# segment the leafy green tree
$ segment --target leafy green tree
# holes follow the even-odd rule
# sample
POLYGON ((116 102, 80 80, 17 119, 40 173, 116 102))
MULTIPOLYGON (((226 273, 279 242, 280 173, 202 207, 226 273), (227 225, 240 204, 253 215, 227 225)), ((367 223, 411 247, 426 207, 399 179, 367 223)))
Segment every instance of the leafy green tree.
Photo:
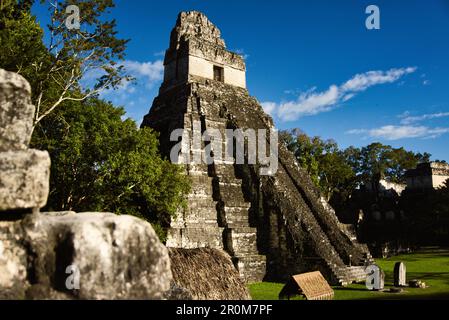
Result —
POLYGON ((123 81, 129 79, 124 72, 123 66, 118 64, 124 58, 127 40, 117 39, 116 21, 109 19, 107 15, 114 6, 113 0, 87 0, 83 1, 69 0, 62 1, 52 0, 47 1, 41 0, 41 4, 47 4, 51 17, 51 22, 48 26, 49 36, 48 52, 51 56, 51 64, 35 62, 37 66, 36 73, 39 77, 36 93, 35 105, 37 110, 34 123, 36 125, 65 101, 83 101, 105 89, 117 87, 123 81), (80 28, 67 28, 68 15, 65 9, 70 5, 76 5, 80 14, 80 28), (92 87, 86 90, 80 89, 80 80, 85 76, 93 73, 99 75, 92 87), (48 82, 56 83, 50 95, 47 91, 48 82))
POLYGON ((31 5, 33 1, 0 0, 0 67, 9 71, 16 72, 21 74, 30 81, 32 86, 35 79, 35 68, 34 64, 38 61, 44 61, 50 58, 42 40, 43 31, 36 22, 30 11, 31 5))
POLYGON ((356 176, 352 169, 345 161, 345 159, 342 153, 338 151, 339 152, 330 152, 323 154, 319 161, 320 175, 320 186, 326 199, 329 201, 331 197, 338 193, 341 200, 346 200, 351 195, 352 191, 356 188, 357 184, 356 176))
POLYGON ((335 192, 350 193, 354 185, 353 181, 355 177, 351 167, 345 161, 344 155, 339 150, 337 143, 332 140, 323 140, 319 137, 309 137, 298 129, 288 132, 281 132, 281 139, 294 154, 300 166, 307 170, 313 181, 320 189, 324 197, 329 200, 335 192))
POLYGON ((300 166, 306 170, 309 174, 313 182, 318 186, 319 184, 319 171, 318 162, 315 156, 318 152, 322 152, 322 147, 317 138, 313 139, 310 138, 300 130, 297 129, 290 132, 286 131, 281 132, 281 139, 290 151, 292 151, 296 158, 300 166))
POLYGON ((45 119, 35 132, 32 143, 34 147, 49 150, 52 159, 51 190, 46 210, 101 211, 107 211, 119 214, 129 214, 141 217, 155 224, 166 228, 169 220, 184 203, 184 196, 189 190, 189 183, 179 167, 161 158, 158 152, 158 136, 149 128, 138 129, 134 121, 130 119, 122 120, 125 111, 97 98, 91 98, 82 102, 76 101, 69 102, 45 119))
POLYGON ((124 81, 131 80, 120 63, 124 58, 127 41, 117 38, 116 23, 114 19, 108 19, 108 13, 114 6, 113 0, 86 0, 82 1, 70 0, 41 0, 40 5, 47 6, 50 14, 50 23, 46 29, 48 40, 44 44, 42 37, 44 32, 35 21, 30 12, 30 8, 34 1, 30 0, 2 0, 0 7, 0 37, 2 48, 0 56, 0 66, 10 71, 18 72, 30 81, 33 91, 33 102, 36 107, 34 123, 34 128, 47 116, 67 101, 82 101, 94 96, 104 89, 115 88, 124 81), (80 28, 69 28, 66 23, 70 17, 65 10, 70 5, 76 5, 80 14, 80 28), (81 88, 80 80, 89 75, 93 75, 94 81, 86 88, 81 88))
POLYGON ((360 182, 364 184, 372 183, 376 184, 381 179, 385 179, 392 182, 400 183, 404 182, 404 175, 407 170, 415 168, 419 162, 428 162, 430 158, 430 154, 426 153, 422 154, 416 154, 403 148, 396 148, 376 142, 364 147, 360 149, 350 147, 344 151, 347 161, 351 166, 354 171, 359 177, 360 182))

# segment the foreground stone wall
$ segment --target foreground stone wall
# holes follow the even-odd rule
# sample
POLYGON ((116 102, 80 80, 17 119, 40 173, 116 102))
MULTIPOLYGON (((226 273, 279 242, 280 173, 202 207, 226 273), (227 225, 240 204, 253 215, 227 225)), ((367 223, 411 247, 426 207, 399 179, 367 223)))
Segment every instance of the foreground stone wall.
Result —
POLYGON ((150 224, 130 216, 119 216, 109 213, 71 213, 60 213, 31 215, 24 219, 14 222, 0 222, 0 299, 161 299, 168 289, 172 277, 167 249, 162 245, 150 224))
POLYGON ((109 213, 76 213, 70 212, 39 214, 39 209, 45 206, 49 190, 50 160, 48 152, 28 149, 32 128, 34 109, 30 101, 30 86, 21 76, 0 69, 0 299, 162 299, 169 288, 172 277, 167 249, 162 245, 150 224, 137 218, 129 216, 119 216, 109 213))

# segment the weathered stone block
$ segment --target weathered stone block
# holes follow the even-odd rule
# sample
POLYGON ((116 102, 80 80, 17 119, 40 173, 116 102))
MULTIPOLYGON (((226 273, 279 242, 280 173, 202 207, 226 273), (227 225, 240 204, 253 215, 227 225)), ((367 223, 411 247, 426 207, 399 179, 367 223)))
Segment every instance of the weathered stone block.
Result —
POLYGON ((398 262, 395 264, 394 271, 394 286, 397 287, 402 287, 407 285, 406 276, 406 267, 404 263, 402 262, 398 262))
POLYGON ((131 216, 119 216, 109 213, 56 213, 29 216, 23 220, 15 222, 0 222, 0 299, 48 299, 52 298, 61 299, 161 299, 166 291, 169 290, 172 277, 167 249, 163 246, 149 223, 131 216))
POLYGON ((257 238, 256 234, 257 228, 243 227, 238 228, 226 229, 226 237, 227 247, 228 251, 234 255, 242 256, 246 254, 250 255, 258 252, 257 247, 257 238))
POLYGON ((17 226, 11 223, 0 222, 0 299, 23 299, 25 296, 25 291, 27 280, 27 255, 26 248, 23 246, 17 245, 20 240, 16 238, 17 226))
POLYGON ((265 277, 266 273, 266 257, 262 255, 252 255, 248 256, 246 255, 244 256, 237 256, 233 257, 233 261, 239 272, 241 279, 247 283, 254 283, 263 281, 265 277))
POLYGON ((27 148, 31 137, 33 120, 35 108, 31 103, 31 88, 27 81, 20 75, 0 69, 0 152, 12 150, 23 150, 27 148))
POLYGON ((35 150, 18 151, 0 152, 0 211, 22 209, 41 208, 46 205, 49 190, 50 158, 48 152, 35 150))
POLYGON ((199 224, 193 223, 188 225, 184 228, 171 228, 168 235, 167 246, 170 247, 178 247, 191 249, 194 248, 201 248, 205 247, 214 248, 223 248, 223 228, 218 227, 218 224, 199 224))

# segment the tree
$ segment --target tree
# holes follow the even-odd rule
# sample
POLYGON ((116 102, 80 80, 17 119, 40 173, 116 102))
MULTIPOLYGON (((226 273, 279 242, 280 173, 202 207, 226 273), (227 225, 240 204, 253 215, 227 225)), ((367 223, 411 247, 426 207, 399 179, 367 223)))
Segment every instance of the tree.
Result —
POLYGON ((345 161, 344 155, 340 152, 337 143, 333 140, 323 140, 319 137, 309 137, 304 133, 297 129, 290 132, 285 131, 281 133, 281 139, 294 154, 300 166, 307 170, 313 181, 320 190, 325 198, 329 201, 333 194, 337 192, 346 193, 350 193, 354 183, 353 182, 355 175, 350 167, 345 161))
POLYGON ((364 184, 372 183, 377 184, 380 179, 385 179, 391 182, 399 183, 403 183, 405 172, 416 167, 418 163, 429 161, 431 155, 427 153, 422 154, 418 153, 416 154, 411 151, 407 151, 403 148, 396 148, 376 142, 361 148, 359 152, 353 146, 344 153, 349 157, 348 162, 352 165, 353 169, 360 177, 360 182, 364 184))
POLYGON ((319 137, 309 137, 299 129, 294 129, 290 131, 282 131, 280 137, 289 150, 293 152, 300 166, 307 170, 312 180, 320 190, 322 194, 328 201, 332 199, 333 205, 339 207, 349 199, 354 191, 361 185, 369 184, 377 186, 380 179, 385 179, 391 182, 403 183, 405 172, 409 169, 415 168, 418 163, 429 161, 430 154, 413 153, 402 148, 396 148, 376 142, 361 148, 351 146, 344 150, 340 150, 337 143, 332 140, 323 140, 319 137))
POLYGON ((34 78, 34 68, 31 66, 37 61, 43 61, 49 58, 47 51, 42 41, 43 31, 36 22, 30 11, 32 1, 0 0, 0 43, 1 47, 0 56, 0 67, 9 71, 20 73, 31 82, 34 78))
POLYGON ((13 71, 21 74, 30 81, 33 89, 33 102, 36 107, 34 122, 34 128, 46 117, 66 101, 82 101, 95 96, 104 89, 115 88, 124 81, 131 80, 120 63, 124 58, 127 40, 117 39, 116 22, 107 18, 110 9, 114 7, 113 0, 87 0, 83 1, 67 0, 62 1, 54 0, 40 0, 41 5, 48 6, 51 22, 48 26, 48 43, 46 47, 42 41, 43 31, 35 22, 29 11, 33 1, 2 0, 2 21, 0 25, 5 26, 1 32, 2 48, 2 53, 0 58, 1 66, 6 66, 9 71, 13 71), (80 28, 69 28, 66 23, 69 16, 65 10, 70 5, 75 5, 80 11, 80 28), (96 75, 92 84, 86 88, 81 87, 80 80, 87 75, 96 75))
POLYGON ((130 119, 122 120, 125 111, 97 98, 89 98, 88 100, 67 102, 53 114, 43 120, 42 124, 33 136, 32 145, 37 148, 48 150, 52 158, 51 177, 51 190, 46 210, 101 211, 113 212, 119 214, 129 214, 141 217, 157 225, 168 226, 169 219, 184 203, 184 196, 189 190, 189 183, 186 176, 182 174, 180 167, 166 160, 162 159, 158 152, 158 136, 149 128, 138 129, 134 121, 130 119))
POLYGON ((357 185, 356 176, 352 169, 345 161, 343 154, 338 151, 330 152, 324 154, 319 161, 320 177, 320 183, 321 189, 327 201, 330 201, 331 197, 338 193, 341 201, 343 201, 350 197, 351 194, 357 185))
POLYGON ((319 141, 319 138, 315 137, 314 139, 309 138, 305 133, 298 129, 295 129, 291 131, 283 131, 280 136, 281 140, 294 155, 300 166, 306 170, 309 174, 313 182, 319 187, 319 173, 318 162, 315 155, 320 152, 322 152, 322 147, 319 141))

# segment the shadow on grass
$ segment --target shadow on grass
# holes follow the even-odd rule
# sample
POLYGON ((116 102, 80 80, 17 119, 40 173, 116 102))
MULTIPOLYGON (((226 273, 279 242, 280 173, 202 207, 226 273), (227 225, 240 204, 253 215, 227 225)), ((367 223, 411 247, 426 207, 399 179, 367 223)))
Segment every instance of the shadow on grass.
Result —
POLYGON ((366 298, 366 299, 363 298, 359 300, 449 300, 449 292, 445 293, 428 293, 409 295, 406 293, 386 293, 386 295, 381 297, 366 298))
POLYGON ((333 288, 335 292, 336 291, 356 291, 367 292, 369 291, 365 288, 359 288, 343 287, 336 287, 338 288, 333 288))

